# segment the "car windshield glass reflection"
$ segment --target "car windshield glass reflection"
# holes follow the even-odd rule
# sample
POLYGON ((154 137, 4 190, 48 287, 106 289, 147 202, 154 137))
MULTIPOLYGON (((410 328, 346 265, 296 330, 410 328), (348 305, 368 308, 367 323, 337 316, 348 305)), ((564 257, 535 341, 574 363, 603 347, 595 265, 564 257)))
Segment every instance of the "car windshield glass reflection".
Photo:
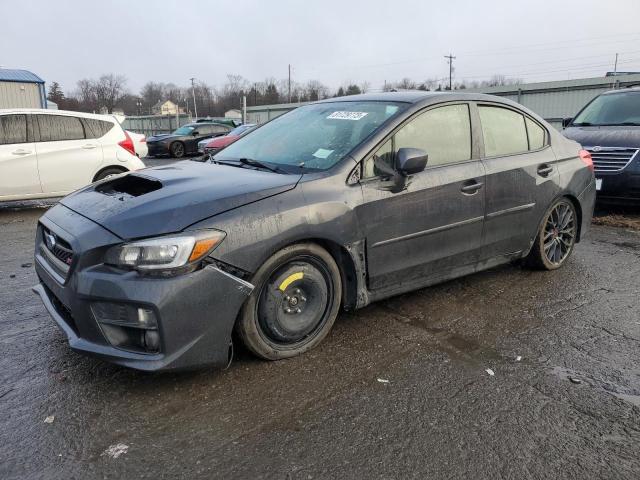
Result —
POLYGON ((631 125, 640 125, 640 93, 632 92, 619 93, 602 95, 598 97, 585 108, 574 120, 572 124, 578 126, 631 125))
POLYGON ((309 105, 298 108, 274 120, 247 136, 241 138, 214 157, 215 161, 238 161, 243 158, 285 166, 315 170, 324 170, 333 166, 388 120, 406 108, 407 104, 396 102, 348 102, 344 101, 309 105))
POLYGON ((184 126, 177 129, 172 133, 175 135, 189 135, 194 131, 194 127, 186 126, 184 126))

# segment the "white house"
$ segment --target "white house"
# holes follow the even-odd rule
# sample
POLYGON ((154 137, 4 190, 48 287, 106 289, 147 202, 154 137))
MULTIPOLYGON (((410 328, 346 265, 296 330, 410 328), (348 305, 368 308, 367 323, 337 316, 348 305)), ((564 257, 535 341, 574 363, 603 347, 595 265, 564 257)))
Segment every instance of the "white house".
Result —
POLYGON ((179 108, 175 103, 170 100, 160 101, 152 107, 152 114, 157 115, 175 115, 178 113, 184 113, 184 108, 179 108))
POLYGON ((233 109, 229 110, 224 113, 224 117, 227 118, 241 120, 242 118, 242 114, 240 110, 236 109, 233 109))

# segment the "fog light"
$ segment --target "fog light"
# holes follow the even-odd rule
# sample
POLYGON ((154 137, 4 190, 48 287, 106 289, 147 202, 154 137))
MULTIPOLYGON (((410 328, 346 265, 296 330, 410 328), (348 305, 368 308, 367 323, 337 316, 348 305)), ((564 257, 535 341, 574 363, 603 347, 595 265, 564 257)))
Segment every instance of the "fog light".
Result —
POLYGON ((144 332, 143 341, 145 349, 150 352, 155 352, 159 351, 160 341, 159 333, 155 330, 148 330, 144 332))
POLYGON ((157 353, 160 349, 160 338, 158 330, 158 322, 154 311, 148 308, 110 302, 93 302, 90 307, 107 341, 116 348, 147 353, 157 353))

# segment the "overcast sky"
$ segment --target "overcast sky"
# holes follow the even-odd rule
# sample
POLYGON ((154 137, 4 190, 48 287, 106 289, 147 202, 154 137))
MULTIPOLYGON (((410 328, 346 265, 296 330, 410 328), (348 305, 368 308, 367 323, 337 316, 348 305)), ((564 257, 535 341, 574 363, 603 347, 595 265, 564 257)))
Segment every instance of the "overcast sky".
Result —
POLYGON ((455 80, 481 80, 498 73, 532 82, 603 75, 607 70, 612 70, 616 51, 620 54, 618 70, 640 70, 640 0, 497 0, 381 1, 314 0, 144 1, 0 0, 0 65, 9 68, 23 68, 40 75, 48 84, 57 80, 66 92, 73 90, 78 79, 97 77, 104 72, 126 75, 129 89, 135 94, 147 80, 171 82, 184 87, 191 76, 216 87, 224 83, 227 73, 239 74, 252 81, 287 78, 287 65, 292 64, 292 78, 300 83, 314 78, 333 88, 351 82, 359 84, 367 80, 373 89, 382 87, 384 81, 395 81, 407 76, 416 81, 449 75, 444 54, 454 54, 455 80))

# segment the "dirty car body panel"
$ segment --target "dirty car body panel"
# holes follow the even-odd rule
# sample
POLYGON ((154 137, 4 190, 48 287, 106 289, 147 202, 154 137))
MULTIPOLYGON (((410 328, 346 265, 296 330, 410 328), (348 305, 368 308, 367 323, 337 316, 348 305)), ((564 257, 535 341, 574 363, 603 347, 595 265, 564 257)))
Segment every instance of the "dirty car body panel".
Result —
MULTIPOLYGON (((128 367, 146 370, 181 369, 205 365, 224 366, 228 363, 232 333, 238 314, 254 290, 254 274, 273 254, 294 243, 309 242, 320 245, 337 261, 342 282, 342 308, 354 310, 376 300, 527 256, 545 213, 554 200, 568 196, 578 209, 584 235, 592 213, 595 194, 594 175, 578 157, 579 145, 560 136, 540 118, 513 102, 484 95, 404 92, 331 99, 314 105, 356 102, 394 102, 393 114, 346 154, 325 169, 288 165, 286 173, 257 167, 186 161, 170 167, 157 167, 97 183, 65 198, 41 218, 36 239, 36 269, 41 283, 34 288, 75 349, 128 367), (382 145, 395 145, 398 132, 428 111, 447 105, 463 105, 469 113, 469 152, 462 161, 437 164, 437 157, 423 170, 402 177, 400 184, 395 171, 368 169, 382 145), (118 268, 105 261, 108 250, 129 241, 213 230, 226 233, 224 239, 188 272, 167 276, 149 276, 138 270, 118 268), (477 105, 482 102, 522 113, 545 130, 544 148, 496 158, 486 156, 477 105), (146 339, 140 340, 137 348, 118 347, 109 342, 111 324, 98 321, 105 308, 144 317, 153 313, 159 342, 152 352, 144 351, 146 339), (49 245, 52 238, 72 253, 64 266, 49 245), (545 163, 553 166, 551 174, 543 177, 536 170, 545 163)), ((351 117, 335 116, 356 126, 366 116, 356 112, 351 117)), ((318 149, 317 158, 327 157, 327 149, 318 149)), ((241 140, 248 141, 258 128, 241 140)))

